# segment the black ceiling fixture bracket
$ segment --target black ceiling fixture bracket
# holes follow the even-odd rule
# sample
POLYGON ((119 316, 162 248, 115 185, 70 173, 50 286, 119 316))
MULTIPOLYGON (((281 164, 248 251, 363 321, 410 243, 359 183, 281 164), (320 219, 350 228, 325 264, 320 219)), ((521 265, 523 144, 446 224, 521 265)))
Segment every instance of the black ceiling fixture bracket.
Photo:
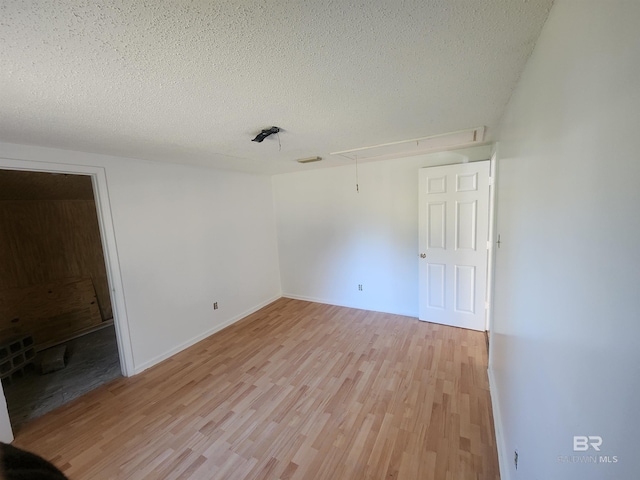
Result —
POLYGON ((262 142, 264 139, 273 134, 277 134, 280 130, 280 128, 275 126, 270 127, 272 128, 267 129, 263 129, 252 141, 257 142, 262 142))

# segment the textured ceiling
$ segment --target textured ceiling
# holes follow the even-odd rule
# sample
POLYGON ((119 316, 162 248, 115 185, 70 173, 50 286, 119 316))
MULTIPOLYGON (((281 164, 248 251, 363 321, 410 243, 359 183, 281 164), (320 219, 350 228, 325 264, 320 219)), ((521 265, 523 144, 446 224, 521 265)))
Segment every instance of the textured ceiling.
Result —
POLYGON ((270 173, 307 169, 350 162, 327 153, 487 125, 489 141, 547 16, 552 0, 253 0, 127 0, 65 0, 0 0, 0 141, 47 146, 137 158, 215 166, 220 168, 270 173), (262 128, 281 126, 280 144, 274 135, 259 143, 250 141, 262 128), (294 159, 319 155, 324 161, 300 166, 294 159))

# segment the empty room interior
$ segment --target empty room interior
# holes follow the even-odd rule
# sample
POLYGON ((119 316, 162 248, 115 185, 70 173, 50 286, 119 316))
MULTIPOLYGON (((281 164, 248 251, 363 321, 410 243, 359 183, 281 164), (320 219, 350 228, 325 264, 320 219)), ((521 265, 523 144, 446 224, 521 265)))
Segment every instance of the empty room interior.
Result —
POLYGON ((640 119, 640 3, 629 0, 438 0, 317 2, 312 0, 123 2, 1 0, 0 43, 0 440, 46 459, 70 479, 279 479, 592 480, 637 478, 640 381, 640 318, 635 308, 640 282, 640 148, 635 140, 640 119))

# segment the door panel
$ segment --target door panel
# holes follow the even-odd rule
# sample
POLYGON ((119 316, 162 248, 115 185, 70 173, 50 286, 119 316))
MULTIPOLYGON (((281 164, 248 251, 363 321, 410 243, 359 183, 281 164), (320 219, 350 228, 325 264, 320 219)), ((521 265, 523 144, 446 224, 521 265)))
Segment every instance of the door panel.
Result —
POLYGON ((473 314, 475 313, 476 275, 476 268, 473 266, 465 266, 455 265, 455 289, 454 293, 455 301, 455 311, 457 312, 473 314))
POLYGON ((428 215, 428 235, 429 243, 428 241, 429 248, 434 249, 438 248, 442 249, 446 248, 445 242, 446 236, 446 204, 443 202, 436 202, 434 203, 429 203, 428 206, 429 210, 428 215))
POLYGON ((446 265, 432 263, 427 265, 428 273, 428 286, 427 297, 428 295, 427 303, 430 309, 445 309, 445 277, 446 265))
POLYGON ((456 241, 455 245, 457 250, 470 250, 474 251, 476 247, 477 221, 477 201, 456 202, 456 218, 455 233, 456 241))
POLYGON ((420 169, 420 237, 419 241, 420 251, 420 319, 455 326, 484 331, 484 307, 486 292, 489 187, 489 161, 420 169))

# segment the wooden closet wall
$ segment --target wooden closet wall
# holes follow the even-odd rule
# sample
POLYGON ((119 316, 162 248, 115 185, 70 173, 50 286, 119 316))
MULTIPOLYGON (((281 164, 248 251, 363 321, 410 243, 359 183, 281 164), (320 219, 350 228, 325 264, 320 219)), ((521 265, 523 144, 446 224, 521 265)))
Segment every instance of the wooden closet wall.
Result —
POLYGON ((97 217, 90 177, 77 175, 58 175, 43 173, 0 170, 0 344, 16 335, 28 334, 33 336, 37 349, 46 348, 92 330, 112 319, 111 304, 97 217))

